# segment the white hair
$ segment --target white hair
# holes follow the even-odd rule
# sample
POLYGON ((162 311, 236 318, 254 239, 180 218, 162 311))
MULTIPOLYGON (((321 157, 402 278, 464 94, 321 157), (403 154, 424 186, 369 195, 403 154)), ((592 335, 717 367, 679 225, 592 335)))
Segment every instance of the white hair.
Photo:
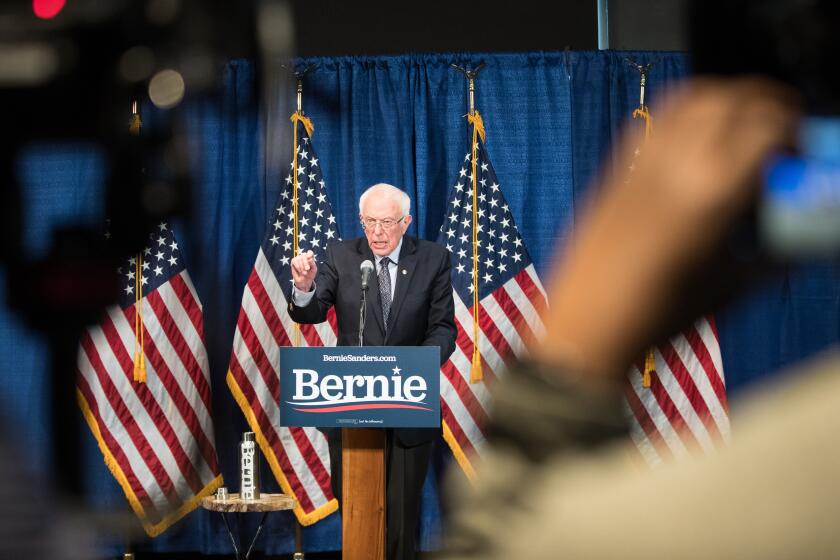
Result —
POLYGON ((384 183, 378 183, 368 188, 359 198, 359 210, 360 216, 363 212, 363 208, 366 200, 370 195, 378 194, 385 198, 391 199, 399 205, 402 215, 406 216, 410 214, 410 199, 409 195, 400 189, 392 185, 384 183))

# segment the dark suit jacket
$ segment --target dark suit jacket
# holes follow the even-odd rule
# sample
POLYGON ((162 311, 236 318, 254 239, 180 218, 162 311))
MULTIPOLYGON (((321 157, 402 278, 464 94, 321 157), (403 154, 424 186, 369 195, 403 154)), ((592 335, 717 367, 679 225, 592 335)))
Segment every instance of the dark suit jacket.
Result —
MULTIPOLYGON (((384 329, 376 272, 372 275, 367 296, 367 315, 363 338, 364 346, 439 346, 441 365, 454 350, 457 331, 454 322, 454 308, 450 272, 450 256, 444 248, 435 243, 404 236, 399 257, 395 290, 389 316, 389 328, 387 334, 384 329)), ((328 248, 325 262, 318 264, 315 295, 306 307, 293 305, 290 293, 288 299, 290 317, 300 323, 319 323, 324 321, 330 308, 335 306, 339 346, 358 346, 359 309, 361 284, 360 266, 364 259, 376 263, 366 239, 362 237, 333 244, 328 248)), ((413 429, 397 429, 394 434, 405 445, 410 446, 429 441, 437 432, 433 430, 413 429)))

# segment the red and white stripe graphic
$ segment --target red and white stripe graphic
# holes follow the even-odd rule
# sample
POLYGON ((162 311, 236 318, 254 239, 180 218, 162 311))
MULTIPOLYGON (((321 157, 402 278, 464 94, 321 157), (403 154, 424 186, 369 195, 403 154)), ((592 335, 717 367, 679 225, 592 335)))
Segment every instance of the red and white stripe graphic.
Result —
POLYGON ((667 460, 684 458, 691 455, 707 453, 730 440, 730 428, 725 383, 718 337, 713 319, 705 317, 655 349, 656 367, 652 374, 650 388, 642 385, 643 364, 636 364, 631 370, 625 392, 631 424, 631 437, 647 463, 654 466, 667 460))
POLYGON ((143 382, 134 380, 134 356, 137 343, 135 328, 136 305, 109 308, 100 325, 88 329, 82 338, 77 361, 77 394, 80 406, 109 467, 150 536, 155 536, 195 508, 202 497, 209 495, 222 483, 215 449, 208 362, 204 340, 202 308, 186 270, 181 270, 141 299, 142 337, 147 379, 143 382))

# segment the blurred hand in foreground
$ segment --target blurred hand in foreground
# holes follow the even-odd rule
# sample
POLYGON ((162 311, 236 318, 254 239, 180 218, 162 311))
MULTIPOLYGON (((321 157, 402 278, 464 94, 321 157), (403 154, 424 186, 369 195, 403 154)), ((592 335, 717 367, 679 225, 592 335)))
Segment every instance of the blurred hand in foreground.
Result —
POLYGON ((547 364, 562 365, 597 380, 616 379, 625 372, 629 363, 680 319, 691 320, 708 308, 720 271, 707 266, 719 255, 732 228, 753 209, 760 193, 760 171, 770 152, 791 147, 798 118, 798 102, 793 93, 776 83, 755 77, 733 80, 697 79, 684 85, 657 114, 656 129, 639 156, 634 153, 643 140, 636 134, 627 135, 620 146, 615 175, 604 177, 591 206, 579 222, 571 246, 549 282, 549 315, 546 321, 546 343, 535 350, 536 359, 547 364), (635 168, 632 174, 627 171, 632 162, 635 168))

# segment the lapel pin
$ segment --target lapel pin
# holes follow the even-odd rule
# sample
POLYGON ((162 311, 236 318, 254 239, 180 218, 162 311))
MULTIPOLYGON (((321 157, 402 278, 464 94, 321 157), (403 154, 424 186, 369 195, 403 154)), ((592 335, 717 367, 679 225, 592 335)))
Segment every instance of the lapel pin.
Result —
POLYGON ((402 269, 402 274, 404 275, 408 274, 407 273, 406 269, 402 269))

